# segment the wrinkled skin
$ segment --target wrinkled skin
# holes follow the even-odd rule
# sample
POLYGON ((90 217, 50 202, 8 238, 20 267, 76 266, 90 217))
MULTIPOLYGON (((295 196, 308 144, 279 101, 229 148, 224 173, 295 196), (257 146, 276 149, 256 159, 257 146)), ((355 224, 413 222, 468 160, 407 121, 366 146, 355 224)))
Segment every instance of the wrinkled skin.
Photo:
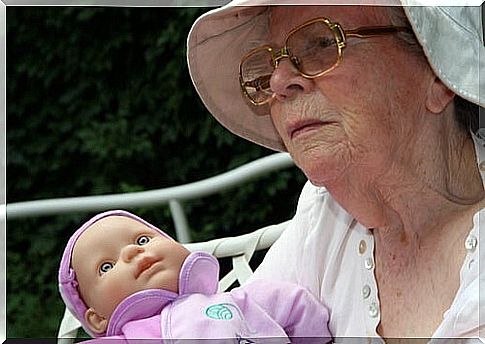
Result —
MULTIPOLYGON (((381 304, 381 321, 378 330, 381 335, 396 337, 420 336, 429 338, 442 320, 442 315, 450 305, 459 285, 459 272, 464 256, 463 243, 472 226, 472 215, 483 206, 484 190, 478 169, 471 137, 459 127, 454 117, 453 93, 434 75, 424 55, 412 50, 394 34, 364 39, 349 38, 342 64, 325 76, 308 80, 299 74, 288 60, 282 60, 271 77, 270 84, 274 97, 271 103, 271 118, 289 153, 313 184, 326 187, 334 199, 363 225, 373 229, 375 241, 376 276, 381 304), (428 290, 433 290, 441 298, 429 298, 428 290)), ((270 43, 280 48, 288 31, 309 19, 323 16, 341 24, 344 30, 358 27, 391 24, 385 8, 362 6, 283 6, 271 8, 270 43)))

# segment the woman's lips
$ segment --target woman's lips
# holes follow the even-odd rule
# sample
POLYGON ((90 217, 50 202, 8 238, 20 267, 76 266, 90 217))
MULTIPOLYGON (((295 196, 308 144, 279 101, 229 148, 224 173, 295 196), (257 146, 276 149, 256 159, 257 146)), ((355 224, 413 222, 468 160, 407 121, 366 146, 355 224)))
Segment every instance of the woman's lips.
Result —
POLYGON ((307 132, 313 131, 321 127, 327 125, 335 123, 333 122, 327 121, 313 120, 309 120, 311 121, 306 121, 298 122, 294 124, 289 126, 287 131, 290 139, 294 139, 298 136, 307 132))

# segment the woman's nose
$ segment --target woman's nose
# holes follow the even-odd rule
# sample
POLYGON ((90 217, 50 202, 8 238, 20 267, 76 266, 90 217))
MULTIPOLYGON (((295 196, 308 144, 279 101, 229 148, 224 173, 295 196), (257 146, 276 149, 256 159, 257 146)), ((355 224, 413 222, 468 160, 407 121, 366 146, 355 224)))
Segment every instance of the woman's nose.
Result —
POLYGON ((144 248, 141 246, 132 244, 124 247, 121 252, 121 259, 126 262, 130 262, 139 254, 144 252, 144 248))
POLYGON ((278 65, 273 72, 270 81, 270 86, 275 98, 280 101, 293 98, 297 93, 301 92, 306 93, 311 91, 313 87, 313 80, 308 79, 303 77, 288 59, 283 59, 278 65))

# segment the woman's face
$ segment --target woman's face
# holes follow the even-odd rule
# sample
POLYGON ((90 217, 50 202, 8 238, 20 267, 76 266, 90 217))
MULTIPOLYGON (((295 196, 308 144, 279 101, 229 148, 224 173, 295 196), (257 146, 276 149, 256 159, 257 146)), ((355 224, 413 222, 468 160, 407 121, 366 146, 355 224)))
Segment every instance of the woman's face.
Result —
MULTIPOLYGON (((425 107, 426 92, 434 77, 423 56, 412 52, 394 34, 363 39, 357 38, 348 38, 342 63, 330 73, 312 80, 303 78, 286 59, 281 61, 271 77, 270 85, 276 97, 271 104, 271 118, 286 147, 296 163, 315 185, 328 185, 339 180, 345 174, 352 171, 376 176, 382 171, 394 164, 399 151, 406 152, 417 134, 425 107)), ((288 31, 307 20, 317 17, 324 17, 341 24, 344 30, 365 26, 391 25, 384 8, 361 6, 281 6, 272 9, 270 27, 272 44, 282 46, 288 31)))

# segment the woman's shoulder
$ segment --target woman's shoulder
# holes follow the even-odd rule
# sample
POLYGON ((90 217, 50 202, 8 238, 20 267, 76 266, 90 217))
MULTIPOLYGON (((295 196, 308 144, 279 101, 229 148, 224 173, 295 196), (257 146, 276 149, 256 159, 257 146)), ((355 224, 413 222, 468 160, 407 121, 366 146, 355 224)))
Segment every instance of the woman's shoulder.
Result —
POLYGON ((270 276, 277 277, 285 276, 285 278, 275 278, 295 282, 301 282, 299 276, 307 273, 315 275, 325 268, 326 262, 330 261, 330 257, 335 250, 340 251, 339 246, 345 245, 347 236, 351 235, 355 222, 351 216, 336 203, 326 189, 317 187, 307 182, 304 187, 300 196, 295 216, 289 222, 284 232, 271 248, 256 273, 257 278, 270 276))
POLYGON ((308 181, 304 186, 299 199, 295 216, 292 220, 292 224, 296 231, 307 237, 313 233, 317 235, 320 239, 331 240, 336 239, 341 236, 346 234, 353 225, 355 221, 353 217, 336 202, 325 187, 319 187, 312 184, 308 181))

